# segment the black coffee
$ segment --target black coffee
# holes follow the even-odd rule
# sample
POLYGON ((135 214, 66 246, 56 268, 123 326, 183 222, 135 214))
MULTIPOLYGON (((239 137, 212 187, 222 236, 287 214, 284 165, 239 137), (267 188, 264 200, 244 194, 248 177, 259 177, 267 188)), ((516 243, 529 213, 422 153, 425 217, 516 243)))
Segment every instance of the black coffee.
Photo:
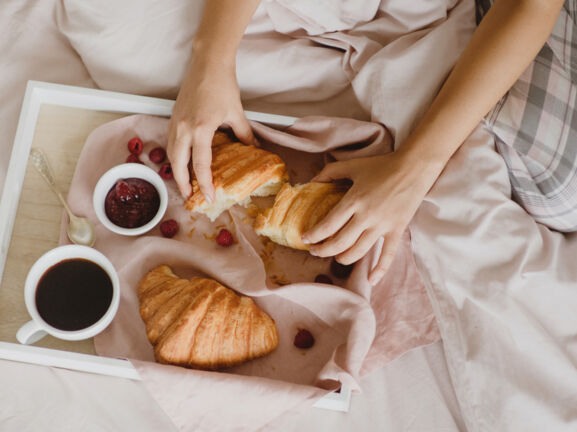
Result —
POLYGON ((105 270, 93 262, 83 259, 68 259, 60 262, 48 269, 41 278, 38 284, 35 297, 37 310, 44 321, 57 329, 68 331, 80 330, 88 327, 97 322, 106 312, 111 304, 113 292, 112 282, 105 270))

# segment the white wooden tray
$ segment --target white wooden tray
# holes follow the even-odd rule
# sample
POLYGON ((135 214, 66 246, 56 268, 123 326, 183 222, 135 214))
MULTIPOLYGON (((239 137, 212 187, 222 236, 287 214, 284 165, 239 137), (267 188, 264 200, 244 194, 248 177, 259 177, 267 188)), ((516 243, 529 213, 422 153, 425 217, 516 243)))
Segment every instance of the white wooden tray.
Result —
MULTIPOLYGON (((29 81, 27 86, 4 188, 0 200, 0 273, 1 289, 6 290, 5 268, 19 207, 30 149, 37 133, 37 123, 41 110, 49 106, 66 107, 92 111, 99 113, 145 114, 170 117, 174 101, 162 99, 34 81, 29 81)), ((139 380, 139 375, 128 360, 108 358, 78 352, 34 346, 26 346, 8 342, 0 342, 0 359, 16 361, 139 380)), ((351 389, 344 385, 339 393, 331 393, 317 402, 316 407, 345 412, 349 410, 351 389)), ((282 126, 291 125, 296 119, 292 117, 246 111, 247 118, 271 125, 282 126)))

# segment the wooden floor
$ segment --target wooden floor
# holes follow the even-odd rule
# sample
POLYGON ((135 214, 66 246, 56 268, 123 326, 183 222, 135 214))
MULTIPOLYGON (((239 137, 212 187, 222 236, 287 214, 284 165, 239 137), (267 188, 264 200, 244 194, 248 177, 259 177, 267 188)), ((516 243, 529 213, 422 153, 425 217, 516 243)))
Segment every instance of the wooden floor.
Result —
MULTIPOLYGON (((63 210, 61 204, 41 177, 29 164, 26 173, 3 277, 0 286, 0 341, 9 342, 16 342, 15 336, 19 327, 30 319, 24 303, 24 284, 27 273, 32 265, 42 254, 58 245, 58 241, 63 210)), ((95 111, 50 105, 43 105, 39 113, 32 147, 40 148, 45 152, 53 169, 56 182, 66 197, 79 155, 87 137, 97 126, 124 116, 128 114, 95 111)), ((94 354, 93 340, 72 342, 59 340, 49 335, 34 345, 83 353, 94 354)))

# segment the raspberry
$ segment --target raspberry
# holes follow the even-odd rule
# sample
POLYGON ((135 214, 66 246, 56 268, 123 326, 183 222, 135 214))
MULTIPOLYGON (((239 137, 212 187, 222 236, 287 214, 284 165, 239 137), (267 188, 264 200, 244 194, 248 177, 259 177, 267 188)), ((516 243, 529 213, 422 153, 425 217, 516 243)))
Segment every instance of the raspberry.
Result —
POLYGON ((139 155, 142 153, 143 149, 143 143, 141 139, 137 137, 135 137, 128 141, 128 149, 130 153, 135 155, 139 155))
POLYGON ((315 340, 309 330, 303 329, 299 329, 294 339, 293 344, 298 348, 303 349, 307 349, 311 348, 314 344, 315 340))
POLYGON ((332 279, 328 276, 324 274, 320 274, 316 276, 314 282, 317 283, 328 284, 332 285, 333 283, 332 279))
POLYGON ((160 230, 163 236, 167 238, 171 238, 175 236, 177 233, 179 229, 179 225, 177 221, 172 219, 171 219, 163 221, 160 225, 160 230))
POLYGON ((227 247, 230 246, 234 243, 234 239, 231 233, 226 229, 221 229, 218 234, 216 238, 216 242, 221 246, 227 247))
POLYGON ((118 180, 115 186, 115 192, 118 198, 123 202, 129 202, 134 200, 135 196, 131 187, 126 181, 122 180, 118 180))
POLYGON ((170 180, 173 178, 173 174, 172 170, 171 165, 170 163, 164 163, 160 168, 158 172, 161 177, 166 180, 170 180))
POLYGON ((354 265, 355 264, 347 265, 343 265, 339 263, 333 258, 333 259, 330 266, 330 270, 333 275, 338 278, 344 279, 349 277, 353 269, 354 265))
POLYGON ((126 163, 136 163, 143 164, 143 163, 136 154, 129 154, 127 158, 126 159, 126 163))
POLYGON ((156 147, 149 152, 149 158, 151 162, 158 164, 163 162, 166 158, 166 152, 164 148, 160 147, 156 147))

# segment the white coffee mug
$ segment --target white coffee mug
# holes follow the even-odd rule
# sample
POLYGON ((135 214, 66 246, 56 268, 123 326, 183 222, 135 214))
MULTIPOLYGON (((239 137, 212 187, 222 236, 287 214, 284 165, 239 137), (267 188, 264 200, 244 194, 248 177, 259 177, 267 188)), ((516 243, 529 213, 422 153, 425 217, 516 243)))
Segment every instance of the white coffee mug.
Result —
POLYGON ((23 325, 18 331, 16 336, 18 341, 23 344, 32 344, 48 334, 64 340, 81 340, 90 338, 101 332, 110 324, 118 309, 120 293, 118 276, 111 262, 100 252, 87 246, 73 245, 66 245, 50 250, 37 260, 31 268, 25 281, 25 303, 32 320, 23 325), (36 303, 36 292, 38 284, 46 271, 62 261, 71 259, 83 259, 95 263, 107 273, 112 283, 112 298, 107 310, 99 320, 88 327, 78 330, 61 330, 50 325, 40 316, 36 303))

